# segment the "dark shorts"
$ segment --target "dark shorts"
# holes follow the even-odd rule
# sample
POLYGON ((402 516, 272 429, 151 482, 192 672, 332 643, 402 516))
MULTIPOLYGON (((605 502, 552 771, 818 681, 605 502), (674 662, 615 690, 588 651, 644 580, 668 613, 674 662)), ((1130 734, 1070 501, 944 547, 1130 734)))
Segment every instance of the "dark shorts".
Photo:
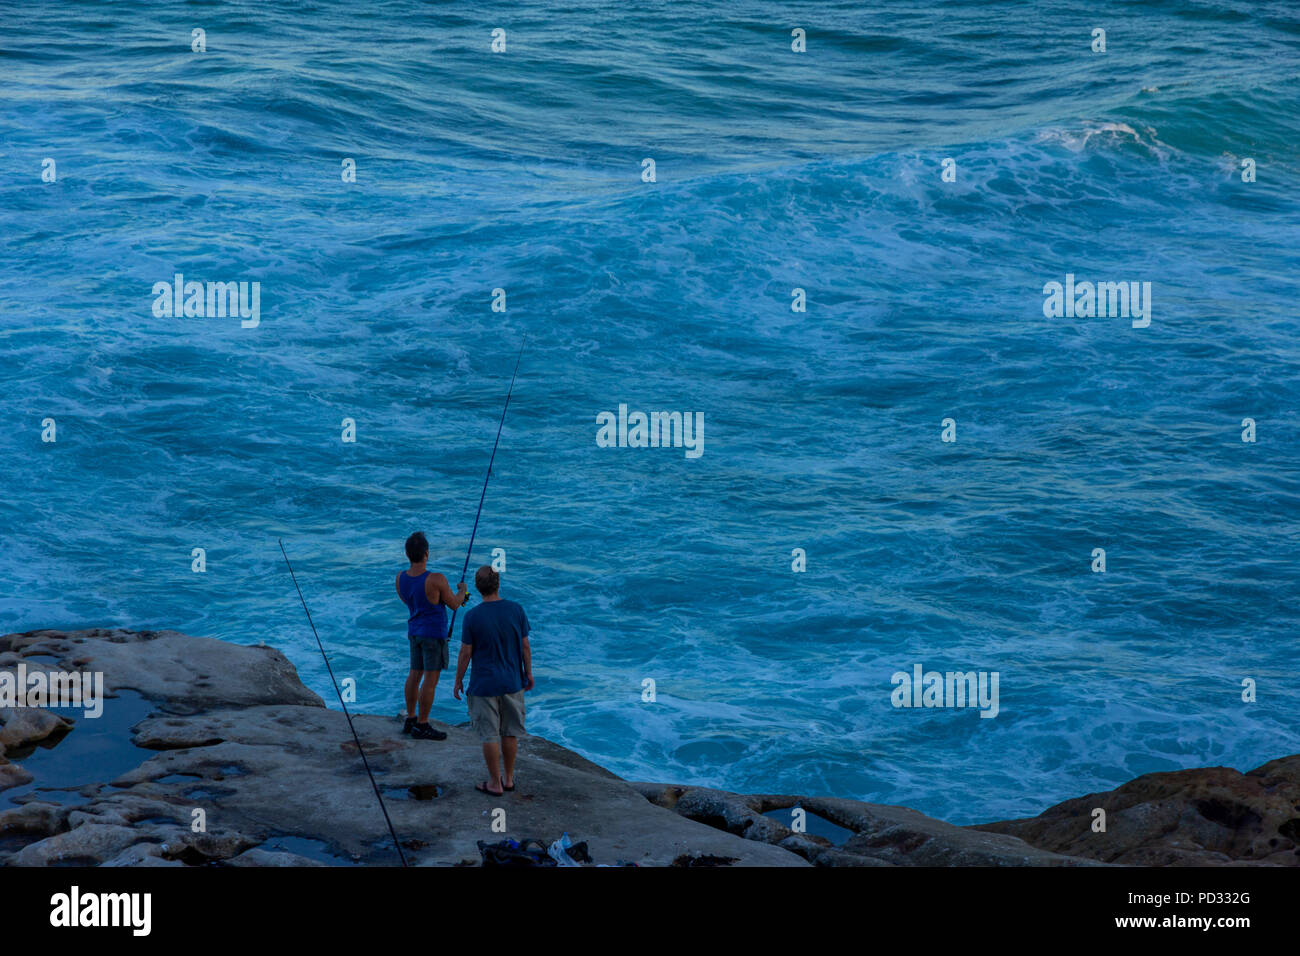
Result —
POLYGON ((433 638, 421 638, 413 636, 407 636, 410 647, 410 669, 424 671, 440 671, 449 668, 449 655, 448 640, 433 638))

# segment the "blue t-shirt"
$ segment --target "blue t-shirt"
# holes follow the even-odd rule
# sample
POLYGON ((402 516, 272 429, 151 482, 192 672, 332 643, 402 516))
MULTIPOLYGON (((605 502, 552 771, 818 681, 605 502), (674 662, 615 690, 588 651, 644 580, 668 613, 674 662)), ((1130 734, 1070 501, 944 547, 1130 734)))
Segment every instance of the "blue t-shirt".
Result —
POLYGON ((529 634, 529 624, 523 608, 516 602, 503 599, 495 601, 485 601, 468 611, 463 619, 462 644, 472 646, 471 670, 467 693, 472 696, 491 697, 514 693, 524 689, 524 675, 522 642, 529 634))

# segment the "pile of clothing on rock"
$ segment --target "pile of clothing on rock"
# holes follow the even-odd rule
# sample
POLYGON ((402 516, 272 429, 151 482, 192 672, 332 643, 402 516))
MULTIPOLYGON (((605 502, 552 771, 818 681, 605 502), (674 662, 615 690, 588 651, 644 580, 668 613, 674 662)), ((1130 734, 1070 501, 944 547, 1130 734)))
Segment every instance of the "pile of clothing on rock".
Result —
MULTIPOLYGON (((522 842, 508 839, 492 844, 481 841, 477 844, 482 857, 482 867, 535 867, 578 866, 595 863, 589 855, 586 842, 572 843, 567 832, 549 845, 539 840, 529 839, 522 842)), ((637 866, 637 864, 620 861, 615 866, 637 866)), ((597 864, 604 867, 610 864, 597 864)))

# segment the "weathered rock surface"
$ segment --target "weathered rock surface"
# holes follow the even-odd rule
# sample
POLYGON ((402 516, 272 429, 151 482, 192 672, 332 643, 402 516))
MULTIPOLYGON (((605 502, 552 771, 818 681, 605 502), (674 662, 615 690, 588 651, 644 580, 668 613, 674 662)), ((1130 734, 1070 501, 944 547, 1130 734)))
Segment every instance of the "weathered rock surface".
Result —
POLYGON ((974 831, 928 817, 910 809, 835 798, 798 797, 787 795, 741 795, 704 788, 639 783, 634 785, 651 801, 689 818, 753 840, 778 845, 819 866, 1076 866, 1096 863, 1039 849, 1013 836, 974 831), (798 832, 763 814, 796 807, 801 808, 853 833, 840 847, 834 846, 828 838, 798 832))
POLYGON ((19 750, 25 746, 45 740, 55 734, 68 730, 72 726, 71 722, 41 707, 8 708, 0 707, 0 755, 19 750))
POLYGON ((32 775, 21 766, 13 763, 0 756, 0 791, 27 783, 34 779, 32 775))
POLYGON ((324 701, 302 684, 293 665, 278 651, 268 647, 236 645, 214 639, 189 636, 175 631, 135 631, 110 629, 65 632, 46 630, 0 636, 0 669, 11 669, 20 659, 40 656, 40 665, 29 662, 29 667, 103 671, 110 691, 133 690, 154 701, 165 702, 171 712, 199 712, 211 706, 239 706, 262 703, 298 704, 321 707, 324 701))
POLYGON ((1060 803, 1034 818, 993 823, 979 826, 982 831, 1014 835, 1041 849, 1112 863, 1149 866, 1208 865, 1300 865, 1300 755, 1279 758, 1247 773, 1221 767, 1147 774, 1108 792, 1089 795, 1060 803), (1094 809, 1105 810, 1106 831, 1093 833, 1094 809))
MULTIPOLYGON (((191 865, 217 861, 240 865, 397 864, 396 852, 343 712, 326 709, 278 651, 162 632, 99 631, 47 632, 0 636, 0 669, 40 654, 42 667, 102 671, 108 692, 137 691, 153 708, 120 745, 139 754, 136 766, 113 779, 95 779, 93 768, 74 790, 27 792, 0 814, 0 862, 15 864, 191 865), (201 813, 207 831, 195 833, 192 824, 201 813)), ((479 864, 478 840, 538 838, 550 843, 566 831, 575 842, 586 841, 595 863, 663 865, 712 857, 734 860, 733 865, 806 866, 805 860, 778 847, 744 840, 652 805, 621 778, 538 736, 521 739, 515 792, 492 798, 473 789, 485 776, 479 743, 468 729, 438 725, 450 735, 446 741, 418 741, 401 735, 392 718, 354 714, 354 723, 409 861, 421 865, 479 864), (505 832, 493 832, 494 811, 504 811, 505 832)), ((78 718, 57 747, 77 746, 97 734, 98 720, 78 718)), ((46 723, 20 707, 10 721, 46 723)), ((40 786, 40 755, 28 766, 40 786)), ((106 718, 117 701, 105 701, 106 718)))
MULTIPOLYGON (((92 630, 75 632, 41 631, 0 636, 0 670, 28 667, 104 672, 105 719, 67 718, 40 708, 0 709, 0 865, 184 866, 211 863, 241 866, 396 865, 396 852, 343 712, 327 709, 280 652, 161 631, 92 630), (46 748, 84 761, 86 776, 56 788, 42 780, 46 748)), ((958 827, 905 808, 834 798, 736 794, 705 788, 627 782, 579 755, 537 736, 521 739, 516 791, 494 798, 473 789, 484 775, 478 741, 466 728, 442 725, 447 741, 417 741, 403 736, 392 718, 354 714, 354 724, 410 863, 417 865, 479 865, 478 841, 536 838, 549 842, 567 831, 574 842, 586 841, 595 863, 694 866, 919 866, 1300 865, 1300 756, 1280 758, 1248 774, 1220 767, 1144 776, 1110 792, 1069 800, 1031 819, 958 827), (799 807, 820 819, 826 836, 797 831, 765 814, 799 807), (1107 831, 1092 833, 1093 809, 1107 812, 1107 831), (492 830, 502 811, 506 830, 492 830)))

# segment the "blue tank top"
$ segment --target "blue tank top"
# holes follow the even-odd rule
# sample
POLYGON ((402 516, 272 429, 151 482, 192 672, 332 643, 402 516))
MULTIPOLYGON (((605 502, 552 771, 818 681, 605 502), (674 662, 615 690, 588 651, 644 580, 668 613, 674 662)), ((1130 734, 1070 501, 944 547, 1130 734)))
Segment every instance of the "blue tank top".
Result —
POLYGON ((399 577, 399 594, 410 611, 408 622, 408 636, 426 639, 447 639, 447 624, 444 604, 440 601, 436 604, 431 603, 425 594, 425 582, 430 572, 428 571, 414 577, 403 571, 399 577))

